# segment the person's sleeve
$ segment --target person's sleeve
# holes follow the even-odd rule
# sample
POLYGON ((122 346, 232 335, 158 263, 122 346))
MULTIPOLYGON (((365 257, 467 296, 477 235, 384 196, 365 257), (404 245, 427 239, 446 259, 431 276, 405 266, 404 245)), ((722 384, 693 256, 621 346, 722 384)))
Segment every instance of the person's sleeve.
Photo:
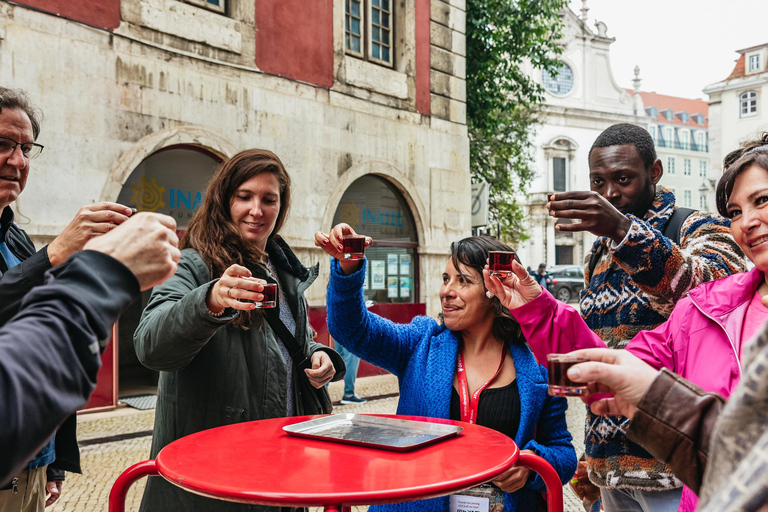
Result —
POLYGON ((630 214, 631 226, 625 239, 611 250, 614 261, 629 274, 637 285, 654 303, 657 308, 668 314, 677 302, 692 289, 704 282, 715 280, 747 269, 745 256, 730 234, 730 220, 717 216, 696 212, 688 217, 681 228, 680 245, 674 243, 648 223, 630 214))
POLYGON ((725 403, 725 399, 719 395, 705 392, 690 382, 664 368, 640 401, 627 431, 627 438, 642 446, 657 459, 669 465, 675 475, 687 486, 698 494, 702 482, 708 458, 708 450, 715 423, 725 403))
POLYGON ((548 290, 544 289, 538 297, 524 305, 509 311, 520 325, 524 336, 538 361, 542 364, 546 364, 548 353, 567 353, 577 349, 590 348, 606 348, 605 344, 585 323, 578 311, 564 303, 555 299, 548 290))
MULTIPOLYGON (((568 406, 566 398, 547 396, 537 427, 536 438, 520 448, 532 450, 539 456, 545 459, 555 470, 564 484, 572 478, 577 466, 577 458, 572 443, 572 437, 568 430, 565 415, 568 406)), ((526 484, 526 487, 541 492, 546 492, 546 485, 540 476, 536 475, 534 479, 526 484)))
POLYGON ((159 286, 155 287, 134 334, 134 343, 137 357, 144 366, 157 371, 174 371, 186 367, 219 329, 238 316, 237 310, 227 308, 221 317, 214 317, 207 312, 206 297, 209 288, 213 286, 218 279, 199 284, 196 280, 195 262, 192 253, 183 253, 176 274, 159 286))
MULTIPOLYGON (((334 349, 317 342, 314 339, 316 334, 309 321, 309 317, 307 317, 306 326, 308 353, 310 357, 316 352, 320 350, 326 352, 330 358, 334 367, 335 373, 331 381, 335 382, 343 379, 346 373, 346 365, 340 354, 334 349)), ((304 300, 305 308, 306 312, 309 309, 306 300, 304 300)))
POLYGON ((654 329, 640 331, 624 348, 654 368, 659 369, 665 367, 673 371, 676 369, 675 354, 675 340, 680 337, 680 329, 682 328, 689 310, 693 307, 689 298, 684 298, 677 305, 668 319, 654 329))
POLYGON ((366 258, 360 270, 348 276, 344 276, 336 259, 331 262, 330 278, 327 295, 328 329, 334 340, 359 357, 396 375, 402 375, 418 342, 426 333, 429 328, 428 320, 419 317, 409 324, 397 324, 368 311, 365 305, 362 285, 365 274, 366 258))
POLYGON ((129 269, 115 259, 98 252, 84 251, 73 255, 65 264, 51 270, 48 284, 34 288, 23 300, 19 312, 0 331, 0 469, 1 484, 36 454, 65 419, 85 404, 95 386, 97 373, 100 366, 100 349, 110 338, 112 326, 122 312, 139 294, 139 283, 129 269))
POLYGON ((0 278, 0 313, 0 325, 4 325, 19 309, 22 299, 33 287, 43 285, 45 277, 45 272, 52 267, 47 255, 47 246, 19 264, 5 272, 0 278))

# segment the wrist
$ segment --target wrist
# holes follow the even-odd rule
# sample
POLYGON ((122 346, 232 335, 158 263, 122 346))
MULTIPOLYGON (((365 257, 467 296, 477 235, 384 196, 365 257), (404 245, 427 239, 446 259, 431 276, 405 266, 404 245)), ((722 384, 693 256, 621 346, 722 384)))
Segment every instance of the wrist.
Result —
POLYGON ((630 219, 624 216, 617 226, 616 230, 611 238, 617 244, 619 244, 626 238, 627 234, 631 228, 632 223, 630 219))
POLYGON ((218 280, 209 290, 206 296, 205 302, 209 313, 213 316, 220 316, 226 308, 225 306, 218 303, 215 299, 216 295, 215 291, 218 286, 218 280))
POLYGON ((362 266, 362 260, 346 261, 342 260, 338 260, 339 262, 339 266, 341 271, 344 276, 348 276, 358 271, 362 266))

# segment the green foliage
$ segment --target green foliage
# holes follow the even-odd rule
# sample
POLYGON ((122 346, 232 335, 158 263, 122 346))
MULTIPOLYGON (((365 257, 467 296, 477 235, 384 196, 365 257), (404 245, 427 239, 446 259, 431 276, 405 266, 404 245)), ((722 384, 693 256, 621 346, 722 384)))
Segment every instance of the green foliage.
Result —
POLYGON ((523 224, 524 214, 519 204, 515 202, 515 194, 526 190, 534 175, 531 135, 543 102, 543 89, 525 73, 524 62, 528 61, 534 68, 547 69, 554 74, 561 48, 558 44, 562 28, 561 12, 564 7, 564 0, 467 0, 466 40, 467 44, 467 118, 470 146, 470 167, 473 178, 485 180, 489 185, 489 207, 493 222, 500 225, 503 239, 513 241, 525 240, 526 236, 523 224))

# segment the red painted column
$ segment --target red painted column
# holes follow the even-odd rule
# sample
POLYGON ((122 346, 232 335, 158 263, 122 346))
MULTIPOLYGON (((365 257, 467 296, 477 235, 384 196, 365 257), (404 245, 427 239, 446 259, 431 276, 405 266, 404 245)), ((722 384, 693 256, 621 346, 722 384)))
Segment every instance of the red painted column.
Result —
POLYGON ((112 31, 120 25, 120 0, 99 0, 95 1, 71 0, 14 0, 19 4, 28 6, 33 8, 92 26, 112 31))
POLYGON ((302 81, 329 89, 333 84, 333 0, 255 0, 256 39, 255 64, 264 72, 302 81))
POLYGON ((429 115, 431 112, 430 81, 430 0, 416 0, 415 9, 415 27, 416 49, 415 64, 416 72, 415 76, 416 84, 416 109, 423 114, 429 115))

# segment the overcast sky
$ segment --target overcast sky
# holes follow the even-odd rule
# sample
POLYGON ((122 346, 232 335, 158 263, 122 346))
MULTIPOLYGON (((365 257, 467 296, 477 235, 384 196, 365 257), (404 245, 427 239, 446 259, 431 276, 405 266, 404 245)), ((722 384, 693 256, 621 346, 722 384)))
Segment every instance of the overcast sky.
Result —
MULTIPOLYGON (((594 30, 595 19, 606 23, 609 37, 616 38, 611 47, 611 64, 616 81, 621 87, 632 88, 633 70, 636 64, 640 66, 641 90, 682 97, 707 99, 702 90, 705 86, 726 79, 734 67, 738 55, 735 51, 768 42, 768 32, 765 28, 768 17, 768 0, 646 0, 641 2, 624 0, 588 0, 588 26, 594 30)), ((570 7, 580 17, 581 0, 569 0, 570 7)))

